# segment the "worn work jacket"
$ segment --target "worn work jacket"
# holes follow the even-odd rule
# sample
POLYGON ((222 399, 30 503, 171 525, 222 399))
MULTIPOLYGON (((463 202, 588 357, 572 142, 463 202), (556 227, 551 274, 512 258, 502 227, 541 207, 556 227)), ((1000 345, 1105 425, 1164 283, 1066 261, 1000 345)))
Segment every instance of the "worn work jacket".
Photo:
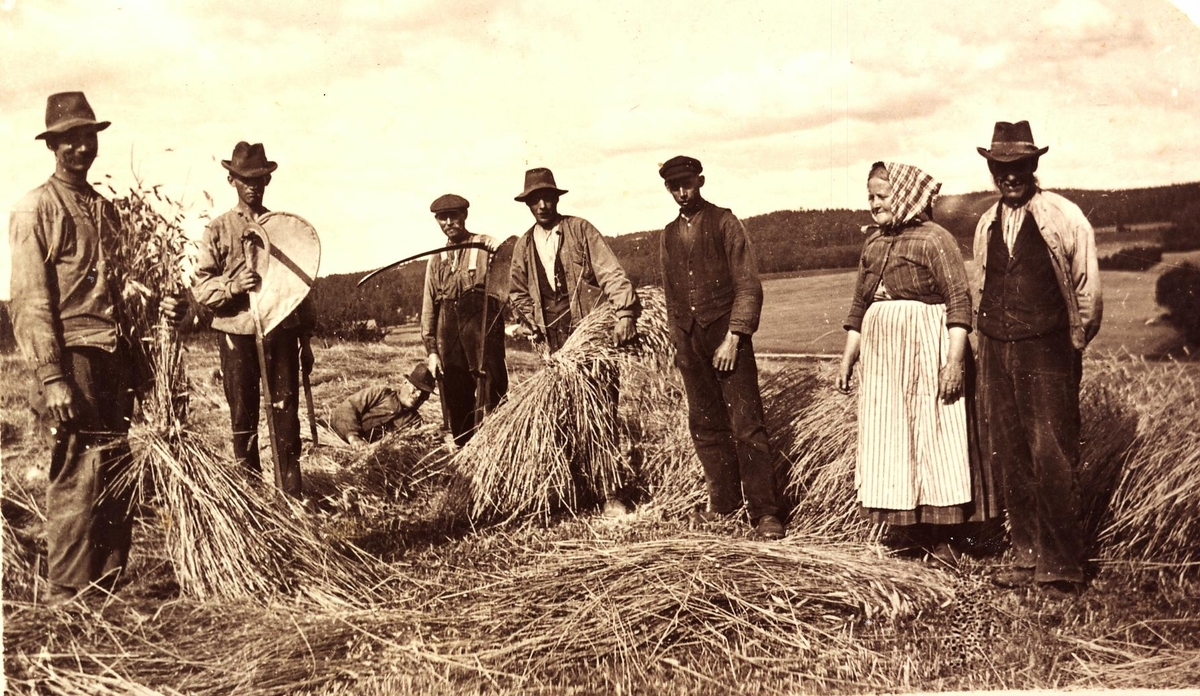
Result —
MULTIPOLYGON (((599 293, 603 293, 616 312, 617 318, 636 317, 641 309, 638 296, 615 255, 596 228, 583 218, 563 216, 558 224, 562 237, 558 254, 565 273, 569 295, 572 323, 577 324, 594 306, 599 293)), ((520 320, 530 327, 545 332, 543 305, 537 279, 537 265, 539 261, 531 228, 519 238, 514 248, 511 269, 510 305, 520 320)))
MULTIPOLYGON (((1077 205, 1057 194, 1038 190, 1026 205, 1027 214, 1032 216, 1050 254, 1059 288, 1067 305, 1072 343, 1079 350, 1083 350, 1099 331, 1103 308, 1097 255, 1093 228, 1077 205)), ((975 299, 981 298, 988 260, 988 236, 999 216, 1001 202, 981 216, 975 233, 973 255, 979 269, 973 289, 975 299)), ((976 313, 980 304, 975 301, 976 313)))
POLYGON ((330 427, 345 441, 352 434, 368 439, 380 433, 385 429, 399 430, 421 422, 421 417, 416 409, 405 407, 396 391, 386 386, 374 386, 362 389, 341 402, 334 410, 330 419, 330 427))
MULTIPOLYGON (((226 333, 244 335, 255 335, 255 325, 250 310, 248 293, 234 292, 231 285, 233 277, 246 263, 242 239, 244 231, 257 219, 254 213, 239 202, 237 206, 216 218, 207 226, 198 247, 193 292, 196 301, 212 310, 211 328, 226 333)), ((275 328, 300 328, 302 333, 310 332, 313 321, 310 300, 307 296, 299 307, 275 328)))
POLYGON ((105 249, 120 232, 119 216, 113 204, 88 186, 77 187, 53 175, 46 183, 25 195, 13 208, 10 215, 11 285, 11 309, 16 341, 43 384, 63 378, 62 357, 63 348, 96 347, 112 353, 117 347, 119 328, 115 298, 119 297, 108 268, 105 249))
POLYGON ((682 232, 689 222, 681 215, 667 225, 661 240, 660 259, 668 316, 672 323, 685 331, 690 331, 694 322, 705 328, 728 313, 729 331, 748 337, 758 329, 763 299, 763 290, 758 274, 757 261, 742 224, 731 211, 706 201, 690 220, 693 231, 692 244, 688 245, 682 232))

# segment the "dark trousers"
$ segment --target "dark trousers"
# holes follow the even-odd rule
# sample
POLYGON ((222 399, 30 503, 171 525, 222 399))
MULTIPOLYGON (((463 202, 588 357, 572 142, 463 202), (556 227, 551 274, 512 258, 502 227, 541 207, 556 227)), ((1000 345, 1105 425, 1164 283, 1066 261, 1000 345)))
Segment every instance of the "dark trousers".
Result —
MULTIPOLYGON (((270 446, 277 448, 283 491, 296 498, 301 495, 301 475, 299 461, 301 446, 298 412, 299 400, 299 334, 296 328, 279 328, 264 338, 264 351, 267 365, 271 407, 277 441, 270 446)), ((223 333, 218 341, 225 395, 230 408, 234 460, 257 475, 261 475, 258 439, 260 396, 260 375, 255 336, 223 333)))
POLYGON ((676 363, 680 370, 688 400, 689 428, 706 477, 711 511, 728 514, 738 508, 744 499, 751 519, 778 512, 773 464, 764 418, 756 363, 751 340, 747 337, 740 340, 735 368, 730 373, 719 373, 712 365, 713 354, 724 339, 728 329, 728 316, 704 328, 694 322, 689 331, 672 324, 671 331, 676 351, 676 363))
POLYGON ((66 348, 61 363, 66 381, 71 385, 77 417, 73 422, 60 426, 46 411, 40 390, 33 401, 41 423, 50 437, 51 457, 47 495, 46 535, 48 551, 48 579, 53 584, 79 589, 111 573, 119 572, 126 565, 131 544, 132 517, 129 486, 116 485, 117 478, 129 468, 130 454, 126 438, 133 402, 129 376, 130 363, 119 350, 114 355, 97 348, 66 348))
POLYGON ((1082 581, 1084 545, 1077 474, 1080 445, 1079 391, 1081 375, 1081 354, 1073 345, 1066 330, 1041 337, 1005 342, 980 335, 978 400, 983 450, 998 478, 1008 514, 1011 542, 1017 567, 1035 568, 1035 581, 1044 582, 1059 580, 1082 581))
POLYGON ((481 323, 484 317, 480 309, 478 295, 473 295, 462 301, 465 306, 461 308, 458 301, 446 300, 442 302, 438 330, 438 347, 442 359, 443 375, 441 382, 442 395, 447 419, 456 444, 463 446, 469 441, 477 425, 477 406, 483 406, 484 413, 493 410, 507 392, 508 380, 505 358, 503 326, 500 304, 490 298, 487 317, 489 325, 482 357, 483 372, 475 370, 470 366, 480 364, 480 340, 484 333, 481 323), (482 396, 476 392, 480 387, 483 391, 482 396))

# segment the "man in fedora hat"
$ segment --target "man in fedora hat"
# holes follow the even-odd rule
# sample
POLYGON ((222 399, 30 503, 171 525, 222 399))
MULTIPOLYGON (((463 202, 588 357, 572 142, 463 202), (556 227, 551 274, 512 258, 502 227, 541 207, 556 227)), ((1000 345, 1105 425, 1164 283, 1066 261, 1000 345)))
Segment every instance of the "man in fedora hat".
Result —
MULTIPOLYGON (((259 285, 260 279, 246 259, 243 242, 248 228, 267 212, 262 200, 277 164, 267 159, 263 144, 242 142, 236 144, 230 159, 221 162, 237 195, 237 205, 208 224, 199 244, 193 290, 196 301, 212 310, 211 327, 220 333, 219 352, 225 393, 230 409, 233 454, 238 463, 257 476, 261 474, 258 440, 261 377, 256 345, 256 326, 251 312, 248 293, 259 285)), ((299 371, 312 372, 313 356, 309 340, 313 326, 310 300, 306 298, 297 309, 262 339, 276 442, 271 443, 279 462, 283 490, 294 497, 301 496, 299 398, 299 371)))
POLYGON ((37 135, 54 154, 56 167, 49 180, 23 197, 11 211, 10 228, 12 314, 16 339, 36 378, 31 401, 41 426, 49 433, 51 456, 47 494, 48 603, 62 603, 95 581, 110 585, 127 563, 131 540, 130 491, 114 484, 130 459, 126 437, 133 406, 134 372, 117 301, 120 296, 108 265, 106 242, 122 234, 117 209, 90 186, 86 178, 99 150, 97 134, 111 123, 97 120, 83 92, 51 94, 46 105, 45 131, 37 135))
POLYGON ((396 390, 388 386, 373 386, 364 388, 344 400, 334 409, 329 422, 331 429, 343 440, 355 447, 362 447, 377 440, 386 433, 400 430, 422 422, 419 410, 436 386, 434 378, 425 363, 419 363, 396 390))
MULTIPOLYGON (((510 305, 521 324, 553 352, 561 348, 575 327, 591 310, 602 294, 617 314, 612 334, 617 345, 628 343, 636 337, 636 320, 641 307, 637 294, 615 255, 596 228, 585 219, 560 214, 557 207, 560 197, 568 191, 557 187, 552 171, 546 168, 536 168, 526 171, 523 190, 514 199, 527 205, 536 222, 518 240, 514 248, 511 269, 510 305)), ((613 517, 625 514, 629 508, 616 491, 608 491, 603 514, 613 517)), ((615 427, 619 390, 615 376, 596 375, 596 379, 604 381, 611 397, 613 422, 615 427)))
MULTIPOLYGON (((442 386, 441 400, 454 444, 460 448, 469 440, 484 413, 492 410, 506 393, 508 384, 500 301, 488 295, 488 277, 491 270, 491 253, 475 248, 446 251, 429 257, 424 283, 421 322, 422 337, 427 353, 427 369, 442 386)), ((469 233, 466 226, 469 202, 461 196, 447 193, 432 202, 430 209, 446 238, 448 246, 482 242, 493 250, 497 243, 489 236, 469 233)))
POLYGON ((772 539, 783 538, 785 531, 778 514, 773 460, 768 440, 751 337, 758 327, 763 295, 756 259, 742 224, 731 211, 705 201, 700 191, 705 182, 701 161, 687 156, 675 156, 663 164, 658 172, 679 208, 679 214, 665 229, 661 240, 660 258, 670 331, 687 396, 690 432, 708 484, 709 508, 698 516, 702 519, 717 519, 739 510, 744 499, 756 535, 772 539))
POLYGON ((599 294, 603 294, 615 311, 614 340, 620 345, 632 340, 636 333, 636 319, 640 309, 638 297, 619 262, 596 228, 584 218, 561 215, 557 208, 560 197, 568 191, 557 188, 552 171, 544 167, 526 171, 524 190, 514 199, 527 205, 536 223, 519 239, 514 249, 511 270, 510 303, 519 320, 539 339, 545 340, 552 353, 563 345, 575 325, 591 310, 599 294))
POLYGON ((987 161, 1001 200, 981 216, 974 236, 974 257, 979 269, 974 290, 979 299, 975 317, 979 346, 978 400, 984 453, 999 476, 1008 514, 1014 564, 993 576, 997 584, 1011 587, 1035 584, 1047 595, 1058 598, 1078 594, 1084 587, 1084 541, 1080 515, 1080 496, 1076 478, 1079 461, 1080 423, 1079 396, 1082 351, 1098 332, 1102 314, 1100 282, 1093 228, 1078 207, 1060 195, 1040 189, 1035 175, 1040 157, 1049 150, 1035 145, 1028 121, 996 123, 990 149, 976 148, 987 161))

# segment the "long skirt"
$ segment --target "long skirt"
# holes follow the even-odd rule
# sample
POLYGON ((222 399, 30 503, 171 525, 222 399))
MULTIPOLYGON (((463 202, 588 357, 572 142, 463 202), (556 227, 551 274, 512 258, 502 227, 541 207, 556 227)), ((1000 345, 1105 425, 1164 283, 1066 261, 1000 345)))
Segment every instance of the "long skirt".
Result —
POLYGON ((855 484, 861 509, 870 520, 898 525, 920 523, 953 524, 966 521, 966 507, 972 500, 972 475, 966 397, 945 405, 939 397, 939 372, 946 361, 949 345, 945 305, 905 300, 889 300, 872 303, 863 320, 860 353, 858 420, 858 448, 855 484))

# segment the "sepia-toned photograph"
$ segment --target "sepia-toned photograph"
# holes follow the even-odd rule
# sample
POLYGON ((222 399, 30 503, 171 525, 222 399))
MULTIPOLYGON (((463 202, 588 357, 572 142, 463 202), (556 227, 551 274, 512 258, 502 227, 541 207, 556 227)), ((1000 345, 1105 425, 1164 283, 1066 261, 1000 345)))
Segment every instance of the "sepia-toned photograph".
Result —
POLYGON ((249 3, 226 0, 0 0, 0 206, 9 228, 0 238, 0 693, 60 696, 558 694, 1200 693, 1200 2, 1188 0, 614 2, 443 0, 249 3))

